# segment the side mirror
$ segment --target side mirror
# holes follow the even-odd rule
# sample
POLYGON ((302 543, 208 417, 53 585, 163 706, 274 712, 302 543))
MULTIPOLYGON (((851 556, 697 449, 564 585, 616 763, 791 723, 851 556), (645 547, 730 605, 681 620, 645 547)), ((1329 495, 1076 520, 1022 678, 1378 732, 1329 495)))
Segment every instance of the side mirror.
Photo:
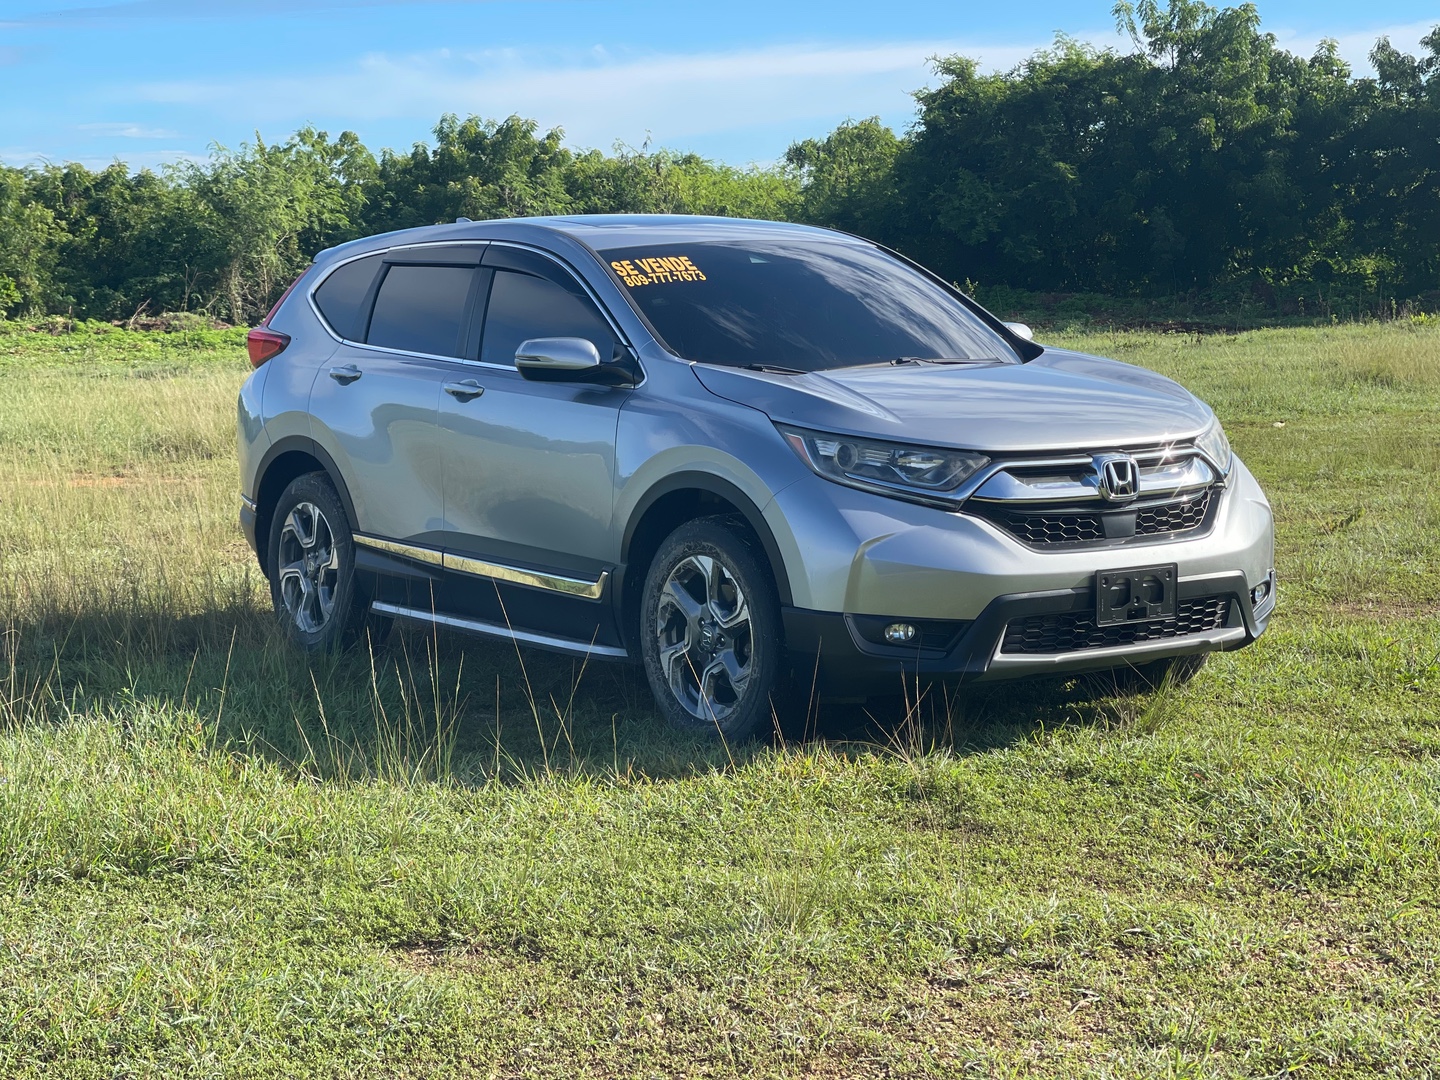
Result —
POLYGON ((1033 340, 1033 333, 1030 327, 1026 324, 1018 322, 1005 322, 1004 324, 1011 333, 1025 340, 1029 341, 1033 340))
POLYGON ((601 358, 595 345, 589 340, 571 337, 554 337, 524 340, 515 354, 516 367, 526 378, 555 379, 575 378, 596 371, 601 365, 601 358))

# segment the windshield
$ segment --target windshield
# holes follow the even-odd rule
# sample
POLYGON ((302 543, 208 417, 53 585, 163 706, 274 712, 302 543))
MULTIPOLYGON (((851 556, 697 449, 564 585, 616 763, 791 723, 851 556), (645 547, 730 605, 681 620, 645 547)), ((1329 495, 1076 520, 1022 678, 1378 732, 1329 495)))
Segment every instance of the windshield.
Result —
POLYGON ((773 367, 805 372, 907 359, 1017 361, 1005 341, 936 281, 880 250, 861 243, 778 235, 772 239, 721 240, 611 249, 602 253, 632 298, 671 350, 685 359, 735 367, 773 367))

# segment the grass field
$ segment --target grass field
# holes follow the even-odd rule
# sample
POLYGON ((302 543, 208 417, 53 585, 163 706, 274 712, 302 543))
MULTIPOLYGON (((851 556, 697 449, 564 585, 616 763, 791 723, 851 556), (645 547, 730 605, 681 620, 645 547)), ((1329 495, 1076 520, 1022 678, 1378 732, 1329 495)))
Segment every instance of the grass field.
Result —
POLYGON ((308 664, 281 647, 269 624, 260 575, 235 526, 234 393, 247 369, 237 332, 0 336, 0 1077, 861 1076, 1440 1076, 1440 330, 1433 325, 1259 331, 1235 336, 1096 335, 1063 341, 1162 370, 1210 400, 1276 505, 1282 597, 1270 634, 1255 648, 1215 658, 1192 684, 1140 697, 1097 697, 1075 684, 1002 687, 873 712, 834 708, 821 717, 821 737, 798 745, 716 748, 659 730, 640 676, 454 637, 398 636, 384 651, 308 664))

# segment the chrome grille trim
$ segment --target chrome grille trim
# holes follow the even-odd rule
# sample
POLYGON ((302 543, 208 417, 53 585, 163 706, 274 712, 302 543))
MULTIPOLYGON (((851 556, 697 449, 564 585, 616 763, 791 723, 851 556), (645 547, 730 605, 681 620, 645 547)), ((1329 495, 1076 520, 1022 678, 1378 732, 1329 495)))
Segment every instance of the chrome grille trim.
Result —
MULTIPOLYGON (((975 490, 970 498, 977 501, 1014 504, 1050 505, 1096 502, 1106 502, 1100 490, 1099 473, 1093 457, 1040 462, 1013 461, 1000 463, 975 490), (1035 474, 1044 469, 1055 469, 1050 475, 1035 474)), ((1216 472, 1197 451, 1187 448, 1178 450, 1162 450, 1131 454, 1139 466, 1138 499, 1161 498, 1209 488, 1218 478, 1216 472)))

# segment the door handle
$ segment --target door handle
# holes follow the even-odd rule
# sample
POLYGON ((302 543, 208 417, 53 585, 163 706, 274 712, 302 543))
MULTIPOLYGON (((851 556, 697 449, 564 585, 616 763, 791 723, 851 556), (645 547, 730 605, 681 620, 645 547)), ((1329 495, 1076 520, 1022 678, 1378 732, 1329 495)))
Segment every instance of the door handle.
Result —
POLYGON ((329 376, 342 385, 347 385, 361 378, 364 373, 352 363, 340 366, 334 367, 329 370, 329 376))
POLYGON ((446 383, 443 388, 446 393, 462 402, 467 402, 484 394, 484 388, 475 380, 469 379, 457 382, 446 383))

